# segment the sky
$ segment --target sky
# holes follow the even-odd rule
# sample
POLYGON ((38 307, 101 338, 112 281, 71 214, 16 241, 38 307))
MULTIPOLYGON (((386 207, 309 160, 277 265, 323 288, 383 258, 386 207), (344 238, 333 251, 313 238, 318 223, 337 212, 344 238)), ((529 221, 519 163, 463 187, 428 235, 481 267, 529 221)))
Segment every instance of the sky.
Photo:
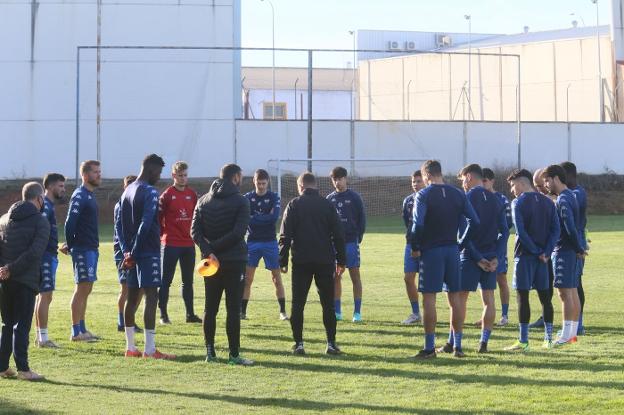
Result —
MULTIPOLYGON (((275 47, 281 48, 349 49, 353 48, 353 39, 348 31, 365 29, 386 30, 403 30, 445 32, 468 32, 468 25, 463 15, 472 15, 472 33, 498 33, 509 34, 522 32, 525 25, 534 31, 569 28, 573 20, 577 20, 579 25, 596 26, 596 6, 589 0, 271 0, 275 10, 275 47)), ((241 43, 243 47, 272 47, 271 7, 267 0, 242 0, 242 35, 241 43)), ((255 52, 243 55, 243 62, 271 65, 271 54, 255 52)), ((599 21, 601 25, 610 23, 610 13, 611 0, 598 0, 599 21)), ((276 59, 276 65, 305 64, 303 57, 292 54, 279 53, 276 59)), ((336 66, 345 66, 349 56, 336 54, 336 66)))

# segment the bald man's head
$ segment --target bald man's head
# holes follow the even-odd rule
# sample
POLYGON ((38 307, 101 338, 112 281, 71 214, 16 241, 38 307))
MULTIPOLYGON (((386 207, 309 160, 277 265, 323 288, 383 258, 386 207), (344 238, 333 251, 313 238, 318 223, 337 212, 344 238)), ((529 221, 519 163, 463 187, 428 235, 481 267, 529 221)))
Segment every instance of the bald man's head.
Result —
POLYGON ((535 171, 533 177, 533 183, 536 190, 545 195, 548 195, 548 192, 544 184, 544 180, 543 175, 545 169, 544 168, 540 168, 535 171))

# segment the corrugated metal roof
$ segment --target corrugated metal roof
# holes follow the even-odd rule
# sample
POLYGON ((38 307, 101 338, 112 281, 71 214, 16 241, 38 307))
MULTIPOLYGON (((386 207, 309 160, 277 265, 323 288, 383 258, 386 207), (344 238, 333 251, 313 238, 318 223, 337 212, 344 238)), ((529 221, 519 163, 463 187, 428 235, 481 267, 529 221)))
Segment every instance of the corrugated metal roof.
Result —
MULTIPOLYGON (((313 86, 314 90, 325 90, 350 91, 352 87, 353 73, 353 69, 327 68, 313 68, 313 86)), ((276 90, 293 90, 297 79, 297 89, 307 89, 308 72, 306 68, 299 68, 275 67, 276 90)), ((241 67, 241 76, 244 77, 243 86, 247 89, 272 89, 272 67, 241 67)))

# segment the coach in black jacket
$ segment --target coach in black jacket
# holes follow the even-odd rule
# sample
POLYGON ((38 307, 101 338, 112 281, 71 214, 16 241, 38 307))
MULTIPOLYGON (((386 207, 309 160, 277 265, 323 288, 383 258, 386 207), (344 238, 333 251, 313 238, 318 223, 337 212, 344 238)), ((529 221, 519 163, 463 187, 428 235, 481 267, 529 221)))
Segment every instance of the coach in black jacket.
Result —
POLYGON ((323 320, 327 337, 327 354, 340 354, 341 352, 335 342, 336 332, 336 319, 334 309, 334 274, 342 275, 345 265, 345 239, 337 212, 330 202, 321 196, 317 189, 315 176, 311 173, 303 173, 297 180, 300 196, 292 200, 285 209, 281 226, 279 243, 280 249, 280 266, 283 273, 288 273, 289 252, 292 247, 292 298, 291 325, 295 342, 293 354, 304 355, 303 334, 304 308, 312 281, 314 277, 323 310, 323 320))
POLYGON ((248 199, 240 194, 239 187, 242 180, 242 172, 240 167, 234 164, 227 164, 221 170, 220 178, 212 183, 209 193, 199 199, 194 212, 191 230, 191 236, 200 249, 202 258, 211 257, 220 261, 220 268, 214 276, 205 278, 205 310, 203 324, 207 353, 206 361, 216 361, 214 342, 216 327, 216 319, 223 291, 225 290, 227 314, 226 325, 230 353, 229 362, 233 364, 252 365, 252 361, 243 358, 239 355, 240 337, 240 311, 245 269, 247 261, 247 247, 244 239, 250 219, 250 208, 248 199))
POLYGON ((8 213, 0 217, 0 309, 2 320, 2 330, 0 340, 0 377, 17 377, 27 380, 42 380, 42 376, 30 370, 28 362, 28 352, 29 336, 34 310, 35 300, 40 284, 40 263, 50 235, 50 224, 41 213, 44 203, 44 189, 38 182, 28 182, 22 189, 22 201, 11 206, 8 213), (18 373, 9 368, 10 355, 13 354, 18 373))

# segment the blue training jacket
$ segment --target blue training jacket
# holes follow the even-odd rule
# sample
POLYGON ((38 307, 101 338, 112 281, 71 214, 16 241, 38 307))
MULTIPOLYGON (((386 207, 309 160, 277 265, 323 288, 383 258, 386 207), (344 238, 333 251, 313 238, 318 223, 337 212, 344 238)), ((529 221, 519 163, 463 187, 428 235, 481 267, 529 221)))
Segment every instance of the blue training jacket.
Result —
POLYGON ((70 249, 87 250, 96 250, 99 245, 98 216, 98 209, 95 194, 83 186, 79 186, 73 193, 70 200, 68 212, 65 224, 65 236, 67 245, 70 249))
POLYGON ((326 197, 336 209, 339 215, 343 229, 345 233, 345 239, 347 243, 354 242, 361 242, 365 233, 366 223, 366 219, 363 201, 358 193, 348 188, 345 192, 340 192, 334 191, 326 197))
POLYGON ((516 238, 514 250, 514 256, 519 257, 523 255, 533 255, 538 256, 542 254, 549 258, 560 235, 559 221, 555 205, 549 198, 537 192, 524 192, 511 203, 513 222, 516 232, 516 238))
POLYGON ((270 191, 260 197, 254 190, 243 195, 249 200, 250 206, 250 222, 248 228, 248 242, 274 241, 276 237, 275 227, 281 211, 281 202, 277 193, 270 191))
POLYGON ((139 258, 160 255, 160 228, 158 218, 158 211, 159 193, 154 187, 143 181, 137 180, 129 185, 121 196, 120 205, 120 219, 116 228, 120 247, 123 253, 129 252, 133 258, 139 258))

